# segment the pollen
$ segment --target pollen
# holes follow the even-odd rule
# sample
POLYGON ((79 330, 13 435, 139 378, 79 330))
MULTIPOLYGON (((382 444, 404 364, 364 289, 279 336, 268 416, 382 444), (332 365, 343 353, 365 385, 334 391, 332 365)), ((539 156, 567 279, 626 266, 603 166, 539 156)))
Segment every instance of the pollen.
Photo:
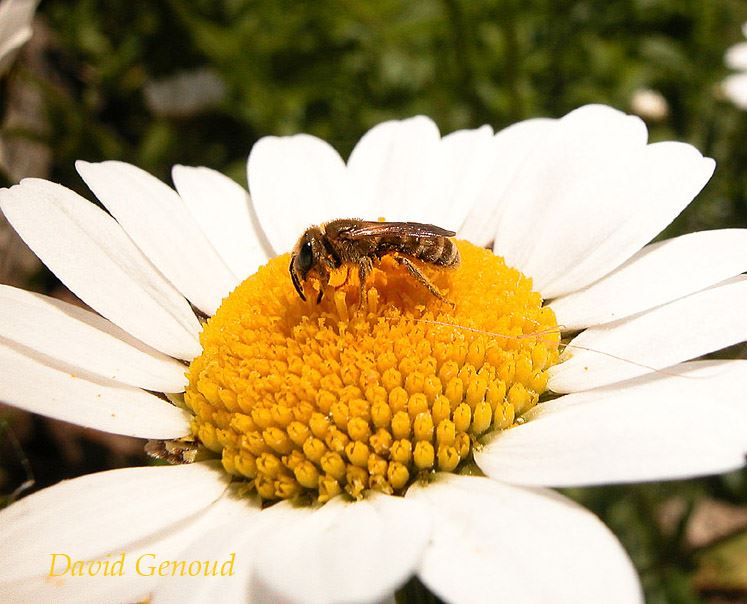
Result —
POLYGON ((401 496, 418 477, 437 471, 455 472, 468 463, 482 436, 510 428, 537 403, 547 384, 547 369, 558 361, 559 331, 552 311, 532 289, 531 280, 487 250, 459 240, 461 266, 451 270, 421 267, 451 305, 432 295, 391 257, 385 257, 370 276, 361 302, 356 270, 342 271, 327 284, 322 302, 300 300, 288 275, 288 255, 275 258, 236 288, 204 327, 201 337, 203 352, 189 367, 185 401, 193 413, 192 432, 207 448, 219 455, 227 472, 247 481, 265 501, 310 496, 321 503, 344 491, 356 499, 371 489, 401 496))

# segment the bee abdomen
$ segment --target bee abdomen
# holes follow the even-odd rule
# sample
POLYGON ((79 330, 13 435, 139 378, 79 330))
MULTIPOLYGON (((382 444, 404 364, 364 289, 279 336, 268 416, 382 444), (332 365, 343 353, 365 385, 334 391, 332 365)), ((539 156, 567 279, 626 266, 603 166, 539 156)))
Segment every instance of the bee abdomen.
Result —
POLYGON ((436 240, 421 240, 413 252, 413 256, 418 259, 429 264, 436 266, 448 268, 454 268, 459 265, 460 259, 458 250, 454 242, 448 238, 444 237, 436 240))

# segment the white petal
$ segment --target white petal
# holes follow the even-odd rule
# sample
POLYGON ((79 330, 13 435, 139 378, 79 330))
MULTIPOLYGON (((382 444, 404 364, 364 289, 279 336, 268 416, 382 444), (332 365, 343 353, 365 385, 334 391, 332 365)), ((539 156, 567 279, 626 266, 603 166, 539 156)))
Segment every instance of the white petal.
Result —
POLYGON ((365 213, 358 199, 351 198, 348 191, 344 163, 337 152, 326 142, 305 133, 289 137, 264 137, 253 146, 248 161, 248 181, 252 198, 260 223, 276 254, 289 252, 303 231, 311 225, 338 218, 351 217, 365 213))
POLYGON ((190 167, 178 165, 172 169, 172 177, 177 190, 194 218, 216 250, 240 282, 252 274, 272 256, 272 250, 258 222, 248 193, 234 181, 221 173, 205 167, 190 167))
POLYGON ((82 308, 45 296, 0 284, 0 338, 4 338, 13 348, 13 343, 21 345, 20 350, 27 348, 69 366, 109 379, 153 391, 175 393, 184 391, 187 382, 185 365, 148 347, 105 319, 82 308))
POLYGON ((140 340, 167 354, 189 360, 201 352, 198 340, 199 323, 184 299, 152 266, 112 218, 93 204, 63 186, 37 179, 26 179, 19 185, 0 191, 0 205, 9 221, 26 243, 69 289, 99 313, 140 340))
POLYGON ((430 189, 425 195, 430 198, 430 203, 418 221, 433 223, 442 227, 457 231, 476 202, 482 184, 487 177, 490 167, 490 156, 486 153, 493 139, 492 129, 487 125, 475 130, 463 130, 451 133, 443 138, 438 146, 434 165, 430 170, 430 176, 426 185, 430 189))
MULTIPOLYGON (((569 226, 564 228, 563 239, 570 238, 575 244, 578 240, 578 225, 584 225, 591 213, 598 212, 586 227, 594 234, 582 245, 571 245, 569 253, 565 255, 566 264, 556 268, 553 276, 548 275, 546 286, 539 279, 535 285, 549 298, 570 292, 590 284, 620 265, 660 232, 687 206, 709 180, 715 168, 715 161, 703 157, 698 150, 689 145, 675 142, 664 142, 649 145, 634 157, 621 169, 612 163, 607 166, 611 172, 607 181, 600 180, 591 195, 580 194, 579 203, 565 215, 569 224, 576 224, 576 230, 569 226), (598 204, 595 195, 604 197, 604 208, 600 211, 594 209, 598 204), (609 195, 607 187, 615 192, 609 195)), ((553 258, 554 252, 548 251, 546 259, 553 258)), ((554 243, 561 246, 559 236, 554 243)), ((604 177, 600 168, 599 177, 604 177)))
MULTIPOLYGON (((221 531, 217 536, 229 547, 237 545, 236 530, 226 535, 225 528, 228 518, 244 525, 257 517, 257 503, 245 498, 238 500, 232 496, 230 487, 216 502, 173 524, 169 512, 174 500, 173 492, 171 499, 161 512, 165 527, 134 543, 115 543, 112 551, 96 557, 93 562, 101 561, 110 563, 108 575, 106 566, 99 566, 99 573, 92 576, 84 571, 83 576, 73 575, 65 557, 59 554, 52 568, 52 558, 48 555, 43 575, 7 581, 0 579, 0 592, 10 602, 82 602, 95 604, 150 601, 158 596, 163 588, 186 583, 193 586, 192 577, 180 577, 181 562, 188 564, 205 560, 205 555, 193 555, 190 544, 203 543, 206 535, 212 536, 221 531), (159 576, 158 568, 165 563, 165 572, 176 570, 176 575, 159 576), (121 574, 117 570, 112 564, 116 561, 121 567, 121 574)), ((84 503, 93 514, 97 513, 98 504, 95 493, 84 503)), ((234 574, 238 575, 243 568, 243 559, 238 550, 233 565, 234 574)), ((228 588, 232 586, 234 577, 220 577, 228 588)), ((211 580, 204 577, 194 578, 198 585, 211 580)), ((219 569, 225 568, 226 560, 220 559, 219 569)), ((245 583, 249 569, 243 575, 245 583)), ((232 600, 245 601, 246 597, 232 600)), ((183 600, 169 600, 176 603, 183 600)))
POLYGON ((556 487, 685 478, 734 470, 744 466, 747 449, 747 407, 744 403, 744 392, 747 381, 747 361, 689 362, 668 370, 666 374, 649 375, 621 385, 562 397, 538 406, 525 424, 501 433, 474 455, 477 463, 489 477, 517 484, 552 486, 556 487))
POLYGON ((553 298, 588 285, 620 265, 664 228, 692 199, 710 178, 715 164, 689 145, 678 143, 659 143, 646 146, 646 128, 641 120, 602 106, 587 106, 573 112, 558 121, 548 137, 527 158, 522 169, 510 186, 511 198, 501 214, 494 250, 510 264, 533 278, 535 287, 546 298, 553 298))
POLYGON ((14 406, 53 418, 112 433, 155 439, 177 438, 189 434, 190 414, 155 396, 140 389, 81 372, 71 373, 70 368, 55 363, 47 357, 28 351, 20 352, 0 342, 0 364, 4 377, 0 382, 0 400, 14 406))
POLYGON ((260 541, 264 546, 257 561, 257 580, 266 593, 278 595, 291 602, 374 602, 384 599, 413 574, 430 538, 431 519, 425 506, 400 498, 373 493, 363 501, 348 502, 338 497, 307 516, 283 526, 277 526, 260 541))
POLYGON ((559 325, 568 330, 576 330, 591 325, 597 325, 620 319, 671 301, 716 284, 747 270, 747 229, 726 229, 692 233, 653 244, 644 248, 614 272, 586 288, 555 300, 550 305, 554 310, 559 325))
POLYGON ((563 393, 590 389, 648 373, 747 340, 747 315, 743 311, 747 304, 747 277, 738 277, 723 284, 694 294, 644 313, 615 322, 585 330, 568 344, 569 359, 551 368, 548 386, 554 392, 563 393))
POLYGON ((426 223, 432 201, 428 186, 432 178, 440 144, 440 136, 437 126, 428 117, 418 116, 406 120, 385 122, 375 126, 363 136, 352 151, 347 168, 350 179, 353 198, 365 208, 369 208, 369 215, 361 217, 375 219, 382 217, 387 221, 408 220, 426 223))
MULTIPOLYGON (((575 110, 546 127, 541 139, 532 146, 511 182, 510 197, 502 212, 494 249, 521 268, 530 259, 535 248, 544 244, 538 237, 551 229, 565 229, 565 213, 580 197, 576 189, 580 187, 595 189, 595 171, 614 160, 619 163, 633 152, 640 152, 645 145, 647 136, 646 127, 642 120, 605 106, 589 105, 575 110), (535 235, 530 243, 524 240, 525 234, 535 235)), ((586 217, 583 226, 590 221, 586 217)))
POLYGON ((176 192, 158 179, 137 167, 118 161, 95 163, 77 161, 76 168, 85 182, 147 257, 180 292, 198 308, 209 315, 214 314, 223 298, 233 289, 235 279, 190 215, 176 192))
POLYGON ((551 134, 557 120, 541 118, 535 118, 516 123, 498 132, 484 152, 484 157, 477 161, 488 163, 482 177, 474 176, 479 188, 476 200, 459 232, 459 237, 466 239, 480 246, 486 246, 494 241, 504 203, 510 202, 512 195, 511 184, 531 151, 551 134))
POLYGON ((68 480, 29 496, 0 511, 0 536, 4 544, 14 545, 0 549, 0 581, 48 574, 51 562, 50 553, 63 552, 76 559, 95 559, 107 553, 125 551, 128 546, 186 520, 218 499, 226 489, 228 477, 215 462, 184 465, 119 469, 68 480))
POLYGON ((433 537, 418 574, 425 584, 442 599, 456 603, 504 602, 533 604, 538 602, 573 603, 621 602, 626 604, 642 601, 642 593, 634 568, 619 542, 598 518, 574 502, 548 490, 516 488, 484 478, 441 474, 430 484, 412 487, 407 496, 429 503, 434 517, 433 537))
POLYGON ((256 533, 267 524, 268 510, 262 511, 258 498, 238 494, 238 489, 229 489, 224 496, 210 507, 207 515, 211 517, 209 528, 196 538, 192 539, 190 544, 175 556, 176 560, 192 561, 197 560, 218 561, 216 574, 174 577, 160 582, 152 596, 154 604, 162 603, 199 604, 206 602, 232 604, 236 602, 248 602, 253 564, 257 549, 256 533))

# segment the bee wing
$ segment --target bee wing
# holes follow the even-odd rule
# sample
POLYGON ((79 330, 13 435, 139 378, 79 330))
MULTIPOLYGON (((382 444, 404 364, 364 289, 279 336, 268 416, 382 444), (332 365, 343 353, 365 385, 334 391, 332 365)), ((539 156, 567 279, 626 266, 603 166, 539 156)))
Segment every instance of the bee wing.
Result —
POLYGON ((425 224, 413 222, 390 222, 360 221, 360 222, 339 232, 339 237, 351 240, 375 236, 413 236, 421 238, 452 237, 457 233, 431 224, 425 224))

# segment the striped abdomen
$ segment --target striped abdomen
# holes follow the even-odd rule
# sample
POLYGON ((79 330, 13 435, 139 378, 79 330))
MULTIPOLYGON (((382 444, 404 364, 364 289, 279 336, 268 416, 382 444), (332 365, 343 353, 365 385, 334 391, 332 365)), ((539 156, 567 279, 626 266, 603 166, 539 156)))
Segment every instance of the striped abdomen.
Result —
POLYGON ((416 259, 431 265, 444 268, 455 268, 459 266, 460 260, 459 252, 455 243, 447 237, 428 237, 406 236, 395 238, 382 238, 379 245, 380 255, 393 252, 416 259))

